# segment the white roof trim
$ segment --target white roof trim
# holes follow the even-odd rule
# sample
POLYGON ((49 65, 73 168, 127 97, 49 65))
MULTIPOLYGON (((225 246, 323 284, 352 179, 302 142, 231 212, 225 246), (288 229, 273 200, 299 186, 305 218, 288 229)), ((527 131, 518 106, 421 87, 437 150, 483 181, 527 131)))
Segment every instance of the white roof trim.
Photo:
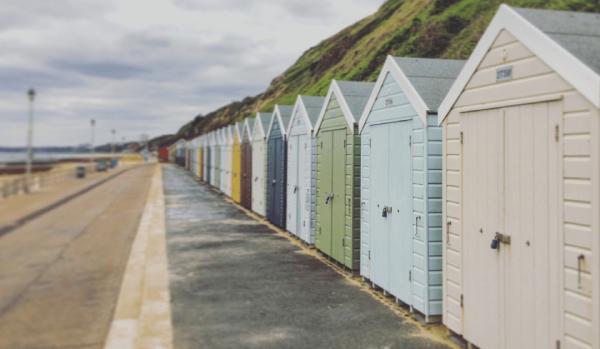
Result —
MULTIPOLYGON (((251 143, 253 140, 253 130, 250 130, 249 120, 250 118, 248 117, 246 118, 245 118, 243 123, 244 123, 242 130, 242 133, 244 133, 244 131, 248 134, 248 138, 251 143)), ((242 138, 243 140, 243 137, 242 138)))
POLYGON ((232 125, 231 126, 233 127, 232 140, 232 144, 234 143, 236 138, 237 138, 239 143, 241 143, 242 140, 241 135, 241 131, 239 127, 240 122, 236 122, 232 125))
POLYGON ((356 117, 352 113, 338 85, 336 80, 334 79, 331 83, 325 100, 320 112, 319 117, 314 127, 315 135, 318 133, 322 124, 329 103, 334 93, 339 104, 348 126, 352 133, 354 130, 354 125, 356 122, 356 117))
POLYGON ((388 55, 384 65, 379 75, 374 88, 367 103, 359 122, 359 133, 361 132, 368 120, 372 108, 376 101, 380 91, 385 81, 386 77, 389 73, 400 87, 402 91, 415 110, 425 126, 427 125, 427 115, 431 110, 426 104, 397 63, 392 56, 388 55))
POLYGON ((270 121, 268 130, 266 134, 266 138, 268 139, 270 135, 271 129, 272 131, 273 120, 277 119, 283 136, 285 138, 287 134, 286 131, 286 127, 284 127, 281 117, 279 109, 279 105, 275 105, 272 115, 272 117, 270 121))
POLYGON ((254 138, 254 137, 259 130, 261 134, 261 137, 264 139, 266 137, 266 133, 263 127, 262 122, 262 118, 260 113, 257 113, 256 115, 253 133, 253 140, 254 138))
POLYGON ((233 126, 231 125, 229 125, 225 127, 225 139, 226 137, 225 143, 226 145, 230 145, 233 144, 233 126))
POLYGON ((442 122, 451 110, 470 79, 475 72, 491 46, 502 29, 507 30, 537 56, 569 83, 598 108, 600 108, 600 76, 585 64, 539 29, 532 24, 510 7, 502 4, 483 35, 438 109, 438 123, 442 122))
POLYGON ((289 135, 293 126, 294 120, 296 119, 298 110, 301 108, 304 113, 304 120, 305 126, 308 132, 306 133, 311 134, 314 128, 312 124, 308 115, 308 112, 302 100, 301 95, 298 95, 296 102, 293 109, 291 118, 289 124, 287 128, 287 134, 289 135))

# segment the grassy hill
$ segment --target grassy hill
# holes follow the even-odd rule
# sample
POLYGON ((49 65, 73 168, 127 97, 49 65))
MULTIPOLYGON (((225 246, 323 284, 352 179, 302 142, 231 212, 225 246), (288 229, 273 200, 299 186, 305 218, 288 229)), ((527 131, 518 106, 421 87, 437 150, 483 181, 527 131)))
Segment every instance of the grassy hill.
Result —
POLYGON ((268 89, 259 95, 226 105, 206 115, 197 117, 182 127, 171 139, 182 137, 189 138, 240 120, 259 111, 270 111, 276 103, 293 104, 298 94, 325 95, 331 79, 374 81, 387 55, 439 58, 450 58, 467 59, 501 3, 523 7, 595 12, 600 12, 600 0, 509 0, 505 1, 483 0, 389 0, 381 6, 377 12, 350 26, 306 51, 295 63, 279 76, 275 77, 268 89))

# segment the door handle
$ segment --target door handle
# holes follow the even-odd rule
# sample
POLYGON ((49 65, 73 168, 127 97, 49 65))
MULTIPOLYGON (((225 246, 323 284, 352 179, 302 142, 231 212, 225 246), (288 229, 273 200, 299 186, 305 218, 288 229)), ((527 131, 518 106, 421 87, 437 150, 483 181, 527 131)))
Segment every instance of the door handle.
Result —
POLYGON ((298 186, 294 186, 293 194, 294 192, 294 195, 297 191, 298 190, 298 186))

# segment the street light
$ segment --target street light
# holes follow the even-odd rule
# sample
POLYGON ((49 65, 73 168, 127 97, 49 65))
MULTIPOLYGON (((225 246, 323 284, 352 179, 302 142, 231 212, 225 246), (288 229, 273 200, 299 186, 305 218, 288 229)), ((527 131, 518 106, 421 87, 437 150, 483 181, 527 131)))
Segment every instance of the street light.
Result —
POLYGON ((91 119, 90 121, 91 127, 91 137, 90 156, 90 163, 93 162, 94 148, 94 135, 95 137, 94 131, 95 123, 96 123, 95 119, 91 119))
POLYGON ((29 189, 31 178, 32 167, 33 157, 32 145, 33 131, 33 123, 34 101, 36 93, 34 89, 30 88, 27 93, 29 99, 30 105, 28 126, 27 143, 27 150, 26 173, 26 178, 25 191, 29 193, 29 189))
POLYGON ((112 138, 111 151, 114 157, 115 149, 115 141, 116 143, 115 138, 116 130, 114 129, 111 130, 112 136, 112 138))

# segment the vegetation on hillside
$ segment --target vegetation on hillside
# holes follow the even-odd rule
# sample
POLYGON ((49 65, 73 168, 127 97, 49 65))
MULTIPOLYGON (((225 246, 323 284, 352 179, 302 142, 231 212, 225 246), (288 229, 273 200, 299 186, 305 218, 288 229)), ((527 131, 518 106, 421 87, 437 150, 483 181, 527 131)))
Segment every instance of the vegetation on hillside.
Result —
POLYGON ((192 137, 240 120, 259 111, 270 111, 276 103, 293 104, 298 94, 313 95, 324 95, 332 79, 374 81, 387 55, 419 57, 467 59, 471 52, 501 3, 522 7, 594 12, 600 12, 600 0, 391 0, 387 0, 378 11, 307 50, 291 67, 274 79, 268 89, 262 94, 229 104, 204 116, 198 116, 180 129, 171 139, 192 137))

